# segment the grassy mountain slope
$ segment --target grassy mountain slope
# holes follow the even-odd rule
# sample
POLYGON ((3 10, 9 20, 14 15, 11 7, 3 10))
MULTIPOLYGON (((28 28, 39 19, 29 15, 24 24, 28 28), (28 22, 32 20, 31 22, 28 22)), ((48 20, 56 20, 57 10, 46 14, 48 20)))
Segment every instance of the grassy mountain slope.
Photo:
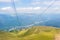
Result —
POLYGON ((12 35, 12 33, 1 31, 0 32, 0 40, 18 40, 18 38, 14 35, 12 35))
POLYGON ((0 31, 0 40, 54 40, 54 35, 60 31, 60 29, 53 27, 40 26, 33 26, 35 27, 31 27, 29 28, 16 31, 16 30, 9 32, 4 32, 0 31))

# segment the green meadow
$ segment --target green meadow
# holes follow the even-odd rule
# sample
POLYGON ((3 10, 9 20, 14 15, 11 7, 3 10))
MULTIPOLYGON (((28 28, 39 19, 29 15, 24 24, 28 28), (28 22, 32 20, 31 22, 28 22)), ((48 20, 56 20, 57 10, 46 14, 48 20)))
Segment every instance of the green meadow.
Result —
POLYGON ((53 27, 49 26, 32 26, 34 27, 30 27, 26 29, 18 30, 12 30, 9 32, 4 31, 0 31, 0 40, 54 40, 55 34, 59 33, 60 29, 58 28, 53 27))

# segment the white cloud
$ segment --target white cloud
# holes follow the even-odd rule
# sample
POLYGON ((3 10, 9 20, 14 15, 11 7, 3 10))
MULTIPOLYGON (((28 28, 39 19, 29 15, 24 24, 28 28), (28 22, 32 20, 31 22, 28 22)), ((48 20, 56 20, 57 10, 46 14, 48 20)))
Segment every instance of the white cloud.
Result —
POLYGON ((60 1, 57 1, 53 4, 55 5, 58 6, 56 5, 60 6, 60 1))
POLYGON ((46 12, 51 13, 60 13, 60 0, 55 0, 57 1, 53 0, 43 0, 45 1, 37 0, 33 0, 33 3, 32 1, 31 5, 36 6, 40 6, 41 7, 40 10, 36 11, 39 12, 40 11, 41 12, 42 11, 43 13, 43 9, 44 10, 50 5, 52 6, 48 8, 46 12), (52 5, 52 3, 53 3, 53 4, 52 5), (45 8, 44 9, 44 7, 45 7, 45 8))
POLYGON ((33 2, 30 4, 35 5, 40 5, 42 3, 40 2, 33 2))
POLYGON ((10 7, 5 7, 0 9, 4 10, 8 10, 12 8, 10 7))
POLYGON ((50 4, 54 2, 52 1, 48 2, 50 1, 45 1, 44 0, 43 5, 50 5, 50 4))
MULTIPOLYGON (((46 8, 47 7, 26 7, 22 8, 16 8, 17 13, 38 13, 38 14, 43 12, 46 8)), ((5 8, 0 8, 0 14, 1 12, 8 13, 12 13, 10 14, 14 13, 14 9, 11 7, 3 7, 5 8)), ((48 9, 47 9, 46 13, 57 13, 55 12, 59 13, 58 12, 60 13, 60 7, 52 7, 48 9)))
POLYGON ((56 7, 52 8, 50 8, 45 12, 48 13, 60 13, 60 7, 56 7))
POLYGON ((40 10, 40 7, 29 7, 25 8, 17 8, 17 11, 20 12, 27 13, 31 13, 36 11, 36 12, 40 10))
POLYGON ((36 8, 32 8, 35 10, 40 10, 40 7, 34 7, 36 8))
POLYGON ((4 7, 0 9, 1 10, 6 12, 11 11, 14 9, 11 7, 4 7))
MULTIPOLYGON (((0 2, 11 2, 12 0, 0 0, 0 2)), ((16 1, 18 0, 13 0, 15 1, 16 1)))
POLYGON ((2 7, 4 8, 0 8, 0 13, 1 13, 8 14, 6 13, 10 14, 14 14, 14 11, 12 7, 2 7))
POLYGON ((36 6, 42 6, 46 7, 50 5, 55 6, 60 6, 60 0, 55 0, 57 1, 53 0, 51 1, 35 1, 31 2, 31 5, 36 6), (53 4, 52 5, 52 3, 53 3, 53 4))
POLYGON ((51 3, 55 3, 51 5, 58 5, 59 6, 60 5, 60 1, 54 1, 48 2, 50 1, 44 1, 43 4, 46 5, 50 5, 51 3))
MULTIPOLYGON (((40 9, 42 8, 38 7, 26 7, 24 8, 16 8, 16 11, 19 13, 35 13, 40 12, 40 9)), ((10 13, 14 13, 14 9, 11 7, 4 7, 0 9, 0 12, 10 13)))

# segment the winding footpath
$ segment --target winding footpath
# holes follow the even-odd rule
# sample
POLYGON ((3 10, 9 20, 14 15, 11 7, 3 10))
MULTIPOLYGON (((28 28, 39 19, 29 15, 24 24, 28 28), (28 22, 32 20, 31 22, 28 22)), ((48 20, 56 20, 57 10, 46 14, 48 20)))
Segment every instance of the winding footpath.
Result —
POLYGON ((59 33, 55 35, 55 40, 60 40, 60 33, 59 33))

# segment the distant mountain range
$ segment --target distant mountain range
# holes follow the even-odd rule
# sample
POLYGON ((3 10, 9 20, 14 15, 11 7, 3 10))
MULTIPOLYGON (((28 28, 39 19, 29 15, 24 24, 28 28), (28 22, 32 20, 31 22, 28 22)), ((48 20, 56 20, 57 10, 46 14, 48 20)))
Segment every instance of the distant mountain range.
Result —
POLYGON ((18 19, 19 17, 18 21, 19 20, 18 22, 16 16, 12 16, 7 14, 0 14, 0 29, 7 29, 7 30, 15 27, 15 28, 19 27, 18 28, 24 27, 35 26, 49 26, 60 27, 60 14, 38 14, 40 15, 36 14, 26 14, 28 13, 25 14, 21 15, 23 14, 18 14, 18 19))

